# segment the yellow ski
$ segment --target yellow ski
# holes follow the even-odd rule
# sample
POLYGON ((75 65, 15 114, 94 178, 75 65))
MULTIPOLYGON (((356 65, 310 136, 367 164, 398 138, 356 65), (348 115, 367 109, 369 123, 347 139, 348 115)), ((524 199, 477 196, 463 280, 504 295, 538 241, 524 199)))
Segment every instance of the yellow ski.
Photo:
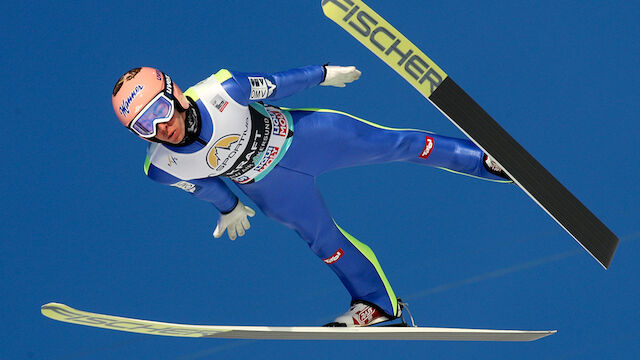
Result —
POLYGON ((233 326, 188 325, 144 320, 88 312, 75 309, 63 304, 55 303, 50 303, 42 306, 41 310, 42 314, 54 320, 81 325, 113 330, 161 336, 207 338, 264 339, 297 340, 440 340, 463 341, 532 341, 555 333, 555 331, 484 330, 480 329, 433 328, 423 327, 346 327, 342 328, 336 327, 233 326))

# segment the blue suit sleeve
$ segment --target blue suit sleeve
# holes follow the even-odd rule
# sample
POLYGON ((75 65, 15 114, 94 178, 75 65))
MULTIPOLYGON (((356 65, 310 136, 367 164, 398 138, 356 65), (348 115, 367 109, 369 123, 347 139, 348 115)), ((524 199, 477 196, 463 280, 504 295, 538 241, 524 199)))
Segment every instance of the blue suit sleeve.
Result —
POLYGON ((307 67, 298 68, 272 74, 262 73, 245 73, 229 71, 226 79, 221 82, 224 89, 234 100, 243 105, 247 105, 251 102, 265 100, 277 100, 294 94, 301 91, 317 85, 324 80, 325 74, 324 66, 305 66, 307 67))
POLYGON ((238 201, 237 197, 220 178, 214 177, 185 181, 171 175, 149 163, 149 165, 146 171, 148 177, 157 182, 168 185, 180 188, 190 193, 197 198, 211 203, 223 214, 231 212, 236 205, 238 201))

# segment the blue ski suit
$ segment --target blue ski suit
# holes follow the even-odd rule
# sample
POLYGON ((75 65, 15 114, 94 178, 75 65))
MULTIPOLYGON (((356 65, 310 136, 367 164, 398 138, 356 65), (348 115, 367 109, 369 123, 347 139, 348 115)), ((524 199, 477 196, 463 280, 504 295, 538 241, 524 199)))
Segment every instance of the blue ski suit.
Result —
POLYGON ((351 166, 401 161, 430 166, 498 182, 510 182, 488 171, 483 164, 483 152, 469 140, 441 136, 421 130, 403 130, 384 127, 339 111, 320 109, 285 109, 262 104, 262 100, 277 100, 323 82, 325 74, 324 66, 309 66, 272 74, 235 72, 223 69, 185 92, 186 97, 197 107, 201 121, 201 128, 198 140, 184 147, 154 143, 149 146, 145 168, 146 174, 155 181, 183 189, 197 198, 210 202, 222 213, 229 213, 239 200, 219 177, 228 177, 267 215, 297 232, 315 254, 331 268, 342 282, 354 301, 361 300, 374 304, 389 315, 396 316, 398 312, 397 299, 373 251, 334 222, 315 184, 316 176, 328 171, 351 166), (273 189, 286 189, 288 196, 282 196, 282 192, 273 189))

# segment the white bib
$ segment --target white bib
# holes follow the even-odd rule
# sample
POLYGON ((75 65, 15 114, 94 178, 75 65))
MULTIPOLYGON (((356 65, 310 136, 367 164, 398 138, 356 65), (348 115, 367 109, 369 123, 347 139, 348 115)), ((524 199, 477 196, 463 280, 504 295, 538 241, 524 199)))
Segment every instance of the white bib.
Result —
POLYGON ((149 145, 148 156, 151 163, 162 170, 182 180, 189 180, 223 175, 228 176, 235 182, 246 183, 259 180, 267 174, 283 156, 291 141, 290 133, 293 125, 290 114, 286 111, 259 103, 250 103, 251 109, 238 103, 230 97, 216 78, 212 76, 185 91, 185 95, 202 104, 210 117, 213 124, 213 132, 210 140, 202 149, 193 153, 178 153, 161 144, 156 143, 149 145))

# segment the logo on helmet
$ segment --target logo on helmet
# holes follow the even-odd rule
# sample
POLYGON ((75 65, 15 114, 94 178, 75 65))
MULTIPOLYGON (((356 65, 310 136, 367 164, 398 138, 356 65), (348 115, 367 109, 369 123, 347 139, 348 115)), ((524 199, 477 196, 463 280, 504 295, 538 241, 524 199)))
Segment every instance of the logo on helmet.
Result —
POLYGON ((173 87, 171 79, 168 75, 165 74, 165 91, 169 94, 173 94, 173 87))
POLYGON ((130 112, 129 108, 135 97, 144 89, 143 85, 138 84, 132 91, 129 96, 125 99, 124 98, 121 105, 119 108, 120 114, 124 116, 127 116, 130 112))

